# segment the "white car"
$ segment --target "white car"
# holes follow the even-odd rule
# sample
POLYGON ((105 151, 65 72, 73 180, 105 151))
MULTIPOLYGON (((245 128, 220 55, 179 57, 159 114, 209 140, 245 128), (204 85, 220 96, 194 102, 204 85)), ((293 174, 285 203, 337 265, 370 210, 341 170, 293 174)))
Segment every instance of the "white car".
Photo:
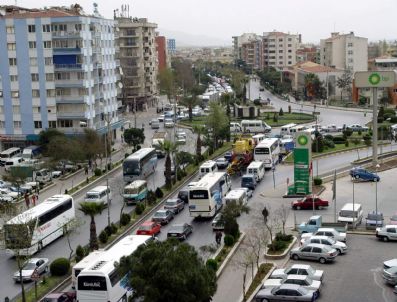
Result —
MULTIPOLYGON (((22 282, 27 281, 31 281, 32 279, 33 272, 36 270, 39 275, 48 272, 49 263, 49 259, 47 258, 32 258, 26 263, 22 269, 22 282)), ((16 282, 20 282, 21 280, 20 272, 16 271, 13 276, 14 281, 16 282)))
POLYGON ((262 286, 262 289, 268 288, 272 288, 278 286, 282 284, 295 284, 300 285, 309 290, 314 290, 319 292, 321 287, 321 281, 316 280, 312 280, 309 276, 305 275, 287 275, 286 278, 282 279, 266 279, 262 286))
POLYGON ((236 188, 232 190, 244 190, 246 192, 248 199, 252 197, 253 193, 253 191, 248 188, 238 187, 240 188, 236 188))
POLYGON ((164 120, 164 116, 166 115, 162 114, 158 117, 158 121, 160 122, 163 122, 164 120))
POLYGON ((380 228, 376 228, 376 237, 381 240, 386 241, 393 240, 397 240, 397 225, 387 225, 385 226, 380 228))
POLYGON ((275 279, 283 279, 287 277, 289 275, 304 275, 308 276, 313 280, 321 281, 323 280, 324 272, 323 270, 317 270, 313 269, 310 265, 299 264, 295 264, 287 268, 278 269, 274 270, 270 277, 270 278, 275 279))
POLYGON ((313 236, 309 238, 303 238, 301 239, 301 243, 302 245, 306 245, 312 243, 322 244, 327 245, 337 250, 339 254, 345 254, 347 251, 347 247, 345 243, 338 241, 337 241, 331 237, 323 236, 313 236))
POLYGON ((2 202, 9 203, 14 201, 14 198, 7 194, 0 193, 0 203, 2 202))
POLYGON ((175 125, 173 120, 171 119, 165 119, 164 122, 164 127, 171 128, 175 127, 173 126, 175 125))
POLYGON ((51 173, 51 177, 54 178, 58 178, 62 175, 62 171, 56 170, 57 171, 52 171, 51 173))
POLYGON ((186 144, 186 137, 184 136, 178 135, 176 140, 178 144, 186 144))
POLYGON ((183 136, 185 139, 187 136, 187 135, 185 131, 180 129, 179 128, 176 132, 176 135, 179 136, 183 136))
POLYGON ((13 199, 17 199, 19 196, 18 192, 13 192, 8 189, 4 188, 0 188, 0 194, 11 196, 13 199))
POLYGON ((311 237, 315 235, 316 236, 325 236, 330 237, 336 240, 337 241, 346 242, 346 233, 339 232, 332 228, 319 228, 316 232, 312 233, 304 233, 301 235, 301 239, 307 240, 306 239, 311 237))

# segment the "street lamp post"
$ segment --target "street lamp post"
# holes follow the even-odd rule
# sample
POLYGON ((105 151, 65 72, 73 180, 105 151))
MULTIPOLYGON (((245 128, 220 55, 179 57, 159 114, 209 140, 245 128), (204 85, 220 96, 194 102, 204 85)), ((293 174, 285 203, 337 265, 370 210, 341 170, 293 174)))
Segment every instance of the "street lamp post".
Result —
MULTIPOLYGON (((317 122, 316 105, 315 103, 313 107, 314 108, 314 112, 313 112, 315 116, 315 133, 317 133, 318 129, 317 122)), ((318 144, 319 140, 318 137, 315 137, 316 141, 316 152, 318 155, 318 144)), ((319 162, 317 157, 316 162, 316 175, 318 178, 318 164, 319 162)))
MULTIPOLYGON (((378 181, 375 181, 375 194, 376 192, 375 206, 376 210, 375 208, 376 220, 376 228, 378 225, 378 181)), ((378 172, 378 168, 381 166, 378 164, 376 164, 376 175, 378 172)))
POLYGON ((353 221, 352 226, 354 230, 355 227, 355 186, 354 188, 355 183, 355 179, 352 179, 353 190, 352 194, 353 192, 352 196, 353 206, 353 221))
MULTIPOLYGON (((110 169, 107 168, 109 168, 108 157, 108 138, 110 126, 110 122, 109 111, 104 118, 107 124, 107 126, 105 136, 105 163, 106 167, 105 168, 106 178, 106 182, 107 190, 109 189, 108 177, 108 173, 110 169)), ((108 224, 109 228, 111 226, 110 213, 110 207, 109 196, 109 192, 107 191, 107 216, 108 224)), ((110 165, 111 163, 111 149, 110 151, 110 165)))

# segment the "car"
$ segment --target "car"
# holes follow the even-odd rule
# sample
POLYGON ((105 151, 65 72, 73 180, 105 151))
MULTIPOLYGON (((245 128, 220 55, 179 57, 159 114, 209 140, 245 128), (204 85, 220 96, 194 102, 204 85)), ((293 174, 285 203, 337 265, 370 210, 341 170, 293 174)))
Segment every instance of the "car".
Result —
POLYGON ((159 122, 163 122, 164 120, 164 114, 162 114, 157 118, 159 122))
POLYGON ((168 224, 174 218, 174 214, 173 211, 169 210, 159 210, 153 215, 152 220, 152 221, 160 223, 162 225, 168 224))
POLYGON ((218 230, 224 230, 224 222, 222 217, 222 213, 218 213, 214 218, 212 221, 211 225, 213 230, 215 231, 218 230))
POLYGON ((369 171, 360 167, 357 167, 350 170, 350 175, 352 178, 371 181, 378 182, 380 181, 380 177, 375 173, 369 171))
POLYGON ((54 178, 58 178, 62 175, 62 171, 60 170, 54 170, 56 171, 51 171, 51 177, 54 178))
POLYGON ((339 254, 345 254, 347 251, 347 247, 345 243, 336 240, 330 237, 324 236, 314 236, 305 239, 301 239, 301 245, 306 245, 312 243, 322 244, 330 246, 338 251, 339 254))
POLYGON ((12 185, 10 184, 12 183, 7 182, 3 180, 0 180, 0 188, 6 188, 12 185))
POLYGON ((177 214, 183 210, 185 206, 185 202, 180 199, 176 198, 172 199, 167 199, 164 204, 164 209, 173 211, 174 214, 177 214))
POLYGON ((18 192, 14 192, 12 191, 8 188, 0 188, 0 194, 5 195, 11 196, 13 199, 17 199, 20 195, 18 192))
POLYGON ((320 292, 321 285, 321 281, 316 280, 312 280, 309 276, 301 275, 289 275, 285 277, 287 278, 281 279, 269 279, 265 280, 261 288, 263 289, 268 288, 273 288, 282 284, 296 284, 302 286, 307 289, 309 290, 313 290, 319 292, 320 292))
POLYGON ((311 243, 301 247, 293 248, 290 252, 290 258, 297 260, 302 259, 319 261, 322 264, 333 261, 338 256, 338 252, 333 248, 327 245, 311 243))
POLYGON ((366 126, 362 126, 358 124, 353 124, 347 127, 349 128, 353 131, 355 132, 362 131, 368 131, 369 129, 370 128, 366 126))
POLYGON ((321 131, 329 133, 332 132, 340 132, 344 129, 342 127, 338 127, 335 125, 329 125, 327 126, 323 126, 321 129, 321 131))
POLYGON ((309 265, 301 264, 293 264, 293 265, 287 268, 275 269, 271 275, 270 278, 277 279, 281 279, 286 278, 287 275, 305 275, 309 276, 312 280, 322 281, 324 277, 324 271, 322 270, 316 270, 309 265))
MULTIPOLYGON (((32 276, 35 270, 39 275, 46 273, 47 271, 48 273, 49 263, 49 259, 47 258, 32 258, 23 266, 22 271, 22 282, 28 281, 32 281, 32 276)), ((20 273, 19 271, 16 271, 13 276, 14 281, 17 282, 21 282, 21 278, 20 273)))
POLYGON ((229 161, 230 162, 232 161, 233 153, 231 151, 227 151, 224 155, 223 157, 229 161))
POLYGON ((11 196, 7 194, 0 193, 0 203, 10 203, 14 201, 14 198, 11 196))
POLYGON ((394 288, 393 292, 396 296, 397 294, 397 284, 394 288))
POLYGON ((319 236, 325 236, 330 237, 336 240, 337 241, 346 242, 346 233, 340 232, 339 232, 333 228, 319 228, 316 232, 312 233, 303 233, 301 236, 302 239, 307 238, 308 238, 314 235, 319 236))
POLYGON ((76 171, 79 167, 72 162, 71 161, 67 161, 63 160, 64 161, 59 161, 58 165, 56 167, 57 170, 60 170, 66 172, 72 172, 76 171))
POLYGON ((257 184, 255 175, 251 174, 246 174, 241 177, 241 187, 243 187, 247 188, 251 190, 255 190, 257 184))
POLYGON ((186 203, 188 203, 188 201, 189 193, 188 188, 185 188, 181 189, 178 193, 177 198, 182 200, 186 203))
POLYGON ((58 293, 54 292, 56 293, 51 293, 47 295, 42 299, 41 298, 40 302, 75 302, 76 300, 76 292, 60 292, 58 293))
POLYGON ((23 194, 28 193, 31 191, 26 188, 20 187, 18 188, 14 186, 10 186, 9 189, 12 192, 16 193, 20 195, 25 195, 23 194))
POLYGON ((391 216, 389 224, 392 225, 397 225, 397 212, 395 213, 391 216))
POLYGON ((185 136, 177 135, 176 140, 177 143, 180 144, 186 144, 186 138, 185 136))
POLYGON ((161 226, 160 224, 150 220, 147 220, 140 225, 136 233, 138 235, 146 235, 153 236, 158 235, 161 231, 161 226))
POLYGON ((397 285, 397 266, 393 266, 391 267, 383 270, 382 276, 386 283, 393 285, 397 285))
POLYGON ((187 136, 186 132, 183 130, 179 129, 176 131, 176 135, 179 136, 186 138, 187 136))
POLYGON ((240 188, 236 188, 232 190, 241 190, 245 191, 248 199, 252 197, 253 193, 253 191, 251 189, 243 187, 238 187, 240 188))
POLYGON ((225 158, 224 157, 216 159, 216 164, 219 170, 220 169, 224 169, 228 167, 229 163, 229 161, 225 158))
POLYGON ((317 291, 313 290, 309 290, 300 285, 294 284, 282 284, 282 285, 272 288, 263 289, 259 290, 255 297, 255 301, 259 302, 278 301, 306 301, 308 302, 315 301, 318 295, 317 291))
POLYGON ((383 217, 383 213, 378 212, 376 214, 374 210, 372 213, 368 213, 368 215, 366 218, 366 229, 375 229, 378 227, 382 227, 383 225, 384 218, 383 217))
POLYGON ((166 118, 164 121, 164 127, 169 128, 173 128, 174 126, 175 125, 173 120, 171 119, 166 118))
POLYGON ((296 210, 307 209, 313 209, 313 205, 315 209, 322 209, 329 206, 329 202, 325 200, 324 200, 317 196, 312 196, 310 195, 303 198, 292 202, 291 205, 292 209, 296 210))
POLYGON ((381 240, 386 241, 393 240, 397 240, 397 225, 387 225, 381 228, 376 228, 376 237, 381 240))
POLYGON ((175 224, 171 226, 167 233, 167 238, 176 238, 182 240, 186 240, 189 235, 193 232, 193 228, 190 224, 186 223, 182 223, 184 224, 175 224))

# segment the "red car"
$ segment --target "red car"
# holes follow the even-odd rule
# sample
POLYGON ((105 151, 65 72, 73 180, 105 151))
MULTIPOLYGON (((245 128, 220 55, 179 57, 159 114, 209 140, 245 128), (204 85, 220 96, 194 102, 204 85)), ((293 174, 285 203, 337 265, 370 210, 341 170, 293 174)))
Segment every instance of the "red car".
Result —
POLYGON ((305 198, 295 201, 292 202, 291 205, 294 210, 309 209, 313 209, 313 197, 314 199, 314 205, 315 209, 321 209, 329 206, 329 202, 325 200, 323 200, 317 196, 311 197, 313 196, 306 196, 305 198))
POLYGON ((138 235, 149 235, 151 236, 159 234, 161 230, 161 225, 158 223, 148 220, 141 224, 136 233, 138 235))
POLYGON ((52 293, 45 296, 40 302, 75 302, 76 300, 76 293, 74 292, 66 292, 62 293, 52 293))

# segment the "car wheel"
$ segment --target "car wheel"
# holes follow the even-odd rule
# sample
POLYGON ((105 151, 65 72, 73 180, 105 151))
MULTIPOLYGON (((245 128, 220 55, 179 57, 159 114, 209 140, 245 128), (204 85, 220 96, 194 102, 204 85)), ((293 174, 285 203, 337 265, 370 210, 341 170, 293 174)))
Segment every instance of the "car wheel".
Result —
POLYGON ((355 179, 359 179, 360 178, 359 175, 355 175, 354 177, 355 179))
POLYGON ((390 239, 386 236, 383 236, 382 240, 385 242, 388 242, 389 240, 390 239))
POLYGON ((322 210, 324 208, 322 206, 318 206, 317 208, 318 210, 322 210))
POLYGON ((269 302, 269 300, 267 299, 263 299, 260 301, 265 302, 269 302))
POLYGON ((378 182, 378 178, 375 177, 373 181, 376 182, 378 182))
POLYGON ((296 207, 297 210, 301 210, 301 207, 299 206, 296 207))
POLYGON ((326 263, 326 259, 324 258, 320 258, 319 261, 321 264, 325 264, 326 263))
POLYGON ((297 260, 299 260, 299 256, 297 254, 293 254, 292 257, 292 259, 297 260))

